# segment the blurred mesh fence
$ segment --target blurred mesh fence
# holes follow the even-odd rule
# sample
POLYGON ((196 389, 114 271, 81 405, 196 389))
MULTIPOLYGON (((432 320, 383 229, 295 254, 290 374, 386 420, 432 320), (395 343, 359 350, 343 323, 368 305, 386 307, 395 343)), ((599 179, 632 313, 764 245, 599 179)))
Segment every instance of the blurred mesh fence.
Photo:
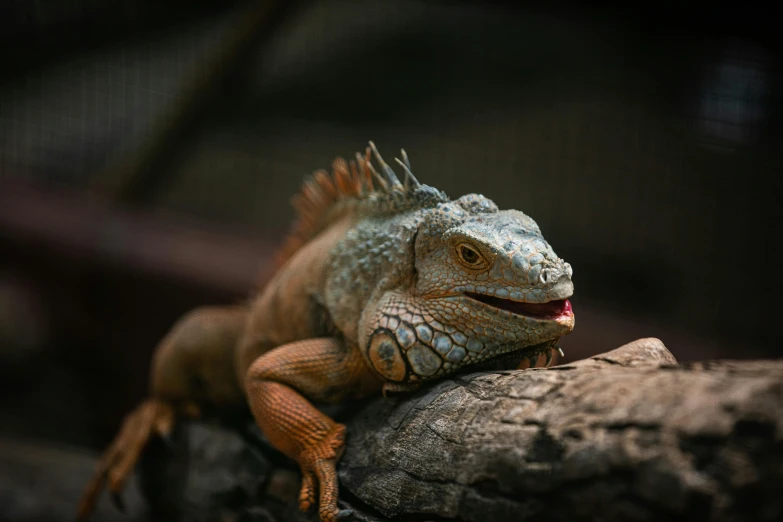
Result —
MULTIPOLYGON (((237 4, 169 24, 53 61, 11 76, 0 86, 0 178, 24 179, 77 191, 133 193, 132 203, 153 212, 172 212, 247 231, 284 233, 293 215, 288 202, 304 175, 363 148, 370 138, 389 156, 406 147, 418 178, 455 196, 470 192, 482 192, 503 207, 517 207, 534 217, 559 253, 575 267, 576 300, 597 304, 619 315, 650 318, 710 337, 773 346, 776 308, 762 305, 780 290, 774 249, 781 166, 780 101, 780 57, 774 49, 732 38, 642 37, 632 26, 583 11, 551 13, 480 3, 349 1, 304 2, 272 25, 252 24, 253 5, 237 4), (237 67, 222 66, 238 55, 237 67)), ((142 26, 146 18, 137 16, 133 23, 142 26)))

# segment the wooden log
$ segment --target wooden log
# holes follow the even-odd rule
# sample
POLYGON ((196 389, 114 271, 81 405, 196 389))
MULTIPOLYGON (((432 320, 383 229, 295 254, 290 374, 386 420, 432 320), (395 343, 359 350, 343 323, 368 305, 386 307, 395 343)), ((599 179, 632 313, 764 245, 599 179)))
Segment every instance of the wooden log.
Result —
POLYGON ((350 440, 340 468, 341 485, 373 513, 386 517, 412 516, 461 521, 580 520, 780 520, 783 513, 783 361, 719 361, 680 365, 658 339, 641 339, 608 353, 547 370, 503 371, 469 375, 443 383, 406 400, 379 401, 350 422, 350 440))
MULTIPOLYGON (((783 361, 715 361, 680 365, 658 339, 641 339, 610 352, 573 363, 546 369, 485 371, 457 376, 408 396, 373 399, 353 412, 336 412, 348 426, 347 450, 339 466, 342 505, 355 509, 354 520, 457 520, 461 521, 588 520, 648 521, 655 520, 779 520, 783 515, 783 361)), ((194 424, 182 426, 179 437, 191 437, 179 457, 166 461, 158 456, 146 479, 158 485, 146 488, 158 501, 179 490, 179 497, 164 501, 170 506, 187 504, 189 512, 230 514, 243 520, 316 520, 315 515, 298 515, 295 506, 299 478, 294 467, 268 447, 256 429, 234 431, 194 424), (177 474, 188 476, 199 486, 168 486, 177 474), (225 477, 251 477, 254 472, 263 476, 254 482, 225 477), (220 498, 232 498, 230 508, 218 506, 220 498)))
MULTIPOLYGON (((613 351, 584 360, 547 369, 485 371, 457 376, 408 396, 375 398, 350 410, 330 411, 349 426, 348 444, 339 468, 342 506, 354 508, 354 520, 373 522, 385 520, 479 521, 646 521, 657 520, 770 521, 783 519, 783 360, 721 361, 679 364, 658 339, 641 339, 613 351)), ((179 424, 169 445, 156 440, 146 451, 139 470, 139 482, 153 513, 140 505, 135 482, 126 496, 131 517, 114 516, 103 497, 100 519, 262 522, 316 520, 316 513, 300 514, 295 505, 300 480, 294 464, 271 448, 250 421, 229 426, 202 422, 179 424)), ((14 451, 1 475, 7 494, 1 503, 8 520, 30 520, 33 513, 58 513, 69 520, 92 464, 79 459, 79 465, 59 465, 69 459, 39 459, 25 467, 24 452, 14 451), (44 469, 48 478, 31 487, 29 476, 44 469)))

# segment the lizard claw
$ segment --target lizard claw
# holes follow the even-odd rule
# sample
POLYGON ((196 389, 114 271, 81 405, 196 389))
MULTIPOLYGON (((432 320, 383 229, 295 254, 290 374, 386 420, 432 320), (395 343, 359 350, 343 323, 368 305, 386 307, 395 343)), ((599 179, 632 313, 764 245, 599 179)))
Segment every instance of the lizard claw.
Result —
POLYGON ((168 433, 158 433, 158 437, 167 449, 171 450, 175 448, 174 437, 170 432, 168 433))
POLYGON ((336 462, 343 452, 345 435, 345 429, 344 425, 336 424, 324 438, 301 453, 297 459, 302 473, 302 485, 299 498, 299 507, 301 511, 307 511, 316 504, 316 494, 318 497, 319 515, 322 522, 334 522, 352 515, 353 510, 347 509, 340 510, 337 505, 338 487, 338 482, 336 470, 336 462))
POLYGON ((123 498, 121 492, 111 492, 110 499, 111 497, 112 502, 118 511, 125 513, 126 511, 126 506, 123 498))
POLYGON ((301 511, 306 512, 310 510, 316 503, 316 486, 315 479, 312 473, 308 472, 304 472, 302 476, 302 484, 299 497, 299 507, 301 511))

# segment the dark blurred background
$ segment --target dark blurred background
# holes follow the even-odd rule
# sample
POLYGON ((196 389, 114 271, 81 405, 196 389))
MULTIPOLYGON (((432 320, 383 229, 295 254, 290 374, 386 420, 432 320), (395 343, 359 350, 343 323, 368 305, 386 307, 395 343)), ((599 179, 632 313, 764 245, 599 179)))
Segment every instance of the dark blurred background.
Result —
POLYGON ((406 147, 418 178, 455 196, 474 191, 533 216, 559 254, 575 267, 577 329, 562 344, 569 360, 608 350, 640 337, 659 336, 680 360, 778 357, 779 235, 783 131, 781 58, 775 9, 743 3, 696 9, 643 6, 586 7, 580 3, 527 3, 419 1, 204 2, 129 0, 9 1, 0 6, 0 417, 2 435, 100 450, 113 436, 122 416, 145 395, 150 354, 171 323, 194 306, 242 300, 268 271, 270 259, 294 216, 289 200, 306 174, 362 149, 371 138, 389 157, 406 147))

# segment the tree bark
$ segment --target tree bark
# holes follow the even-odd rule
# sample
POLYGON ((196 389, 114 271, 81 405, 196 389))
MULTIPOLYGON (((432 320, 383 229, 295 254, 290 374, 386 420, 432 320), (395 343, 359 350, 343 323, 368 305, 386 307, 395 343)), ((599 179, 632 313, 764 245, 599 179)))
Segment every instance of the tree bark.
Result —
MULTIPOLYGON (((492 371, 461 375, 408 396, 375 399, 339 419, 348 424, 348 445, 338 468, 343 504, 355 510, 355 519, 369 521, 392 519, 476 521, 616 520, 621 521, 681 520, 780 520, 783 516, 783 361, 717 361, 680 365, 658 339, 641 339, 613 351, 570 364, 547 369, 492 371)), ((316 520, 314 513, 304 517, 295 511, 298 475, 289 463, 268 449, 256 432, 238 438, 235 432, 191 423, 178 432, 191 441, 170 459, 146 459, 145 488, 156 505, 161 505, 161 491, 181 491, 175 504, 187 496, 190 512, 232 514, 236 520, 316 520), (170 485, 177 469, 192 484, 171 489, 170 485), (218 448, 226 454, 209 457, 204 448, 218 448), (207 475, 195 479, 198 468, 207 475)))

